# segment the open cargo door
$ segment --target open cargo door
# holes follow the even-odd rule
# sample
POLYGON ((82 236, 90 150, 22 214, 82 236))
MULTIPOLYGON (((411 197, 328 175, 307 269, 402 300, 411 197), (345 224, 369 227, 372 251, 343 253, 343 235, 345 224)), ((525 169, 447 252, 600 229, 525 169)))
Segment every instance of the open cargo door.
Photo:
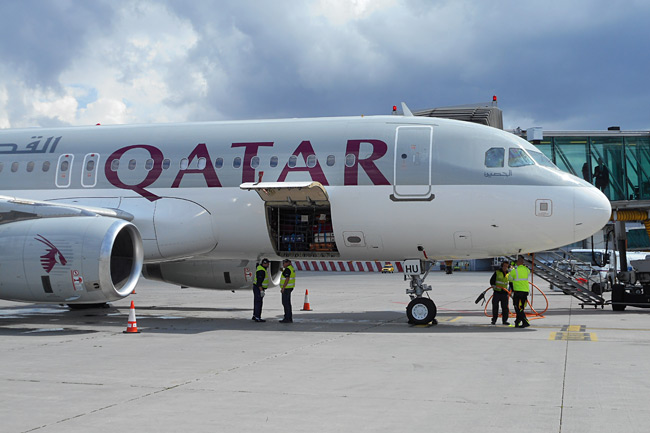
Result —
POLYGON ((256 191, 265 203, 267 223, 270 239, 276 252, 279 256, 292 258, 315 257, 339 257, 337 246, 334 238, 329 198, 323 185, 318 182, 261 182, 240 184, 240 189, 256 191))

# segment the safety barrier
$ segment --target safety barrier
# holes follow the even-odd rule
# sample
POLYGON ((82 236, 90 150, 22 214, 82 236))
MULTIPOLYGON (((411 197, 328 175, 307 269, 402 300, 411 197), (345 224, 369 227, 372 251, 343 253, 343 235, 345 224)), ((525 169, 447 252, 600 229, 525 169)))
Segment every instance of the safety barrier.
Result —
POLYGON ((402 262, 391 262, 369 261, 364 262, 356 261, 319 261, 315 260, 303 261, 296 260, 294 263, 298 271, 311 271, 350 272, 381 272, 384 265, 394 265, 394 272, 403 272, 403 266, 402 262))

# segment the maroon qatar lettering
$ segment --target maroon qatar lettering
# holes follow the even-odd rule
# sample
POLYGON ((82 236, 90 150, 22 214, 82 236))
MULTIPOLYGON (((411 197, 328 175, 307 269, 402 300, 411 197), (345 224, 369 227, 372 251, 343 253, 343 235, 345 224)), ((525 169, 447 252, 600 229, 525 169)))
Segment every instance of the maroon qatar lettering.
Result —
POLYGON ((257 156, 259 147, 266 146, 272 147, 274 142, 251 142, 249 143, 233 143, 231 147, 234 148, 240 147, 244 147, 245 151, 242 168, 242 183, 255 181, 255 169, 251 165, 251 161, 254 156, 257 156))
POLYGON ((222 186, 219 180, 213 165, 212 165, 209 153, 205 144, 203 143, 197 145, 188 158, 188 168, 194 158, 205 158, 206 162, 204 169, 180 169, 172 184, 171 188, 178 188, 183 177, 187 174, 202 174, 208 187, 220 187, 222 186))
POLYGON ((355 155, 354 164, 349 167, 345 164, 344 179, 344 185, 358 185, 359 177, 359 166, 361 166, 374 185, 390 185, 390 183, 381 172, 374 162, 386 155, 388 148, 387 144, 381 140, 371 139, 362 139, 358 140, 348 140, 346 152, 346 155, 355 155), (373 149, 370 157, 359 159, 360 148, 362 143, 366 143, 371 145, 373 149))
POLYGON ((277 180, 279 182, 284 182, 288 174, 294 172, 300 172, 307 171, 310 175, 313 181, 319 182, 323 185, 329 185, 324 173, 317 159, 316 160, 316 165, 311 168, 307 166, 307 158, 311 155, 316 155, 310 142, 306 140, 299 145, 293 153, 292 156, 297 156, 302 154, 305 165, 304 167, 289 167, 288 163, 286 164, 277 180))
POLYGON ((164 158, 163 153, 157 148, 153 146, 141 144, 142 145, 134 145, 121 148, 111 154, 105 163, 104 172, 107 179, 110 183, 119 188, 133 191, 153 202, 162 198, 144 189, 156 181, 160 176, 162 172, 162 162, 164 158), (153 167, 147 174, 144 180, 134 185, 127 184, 121 181, 117 172, 112 170, 111 167, 114 160, 119 160, 124 154, 130 150, 139 148, 148 151, 154 162, 153 167))
MULTIPOLYGON (((107 158, 104 168, 104 173, 108 182, 118 188, 132 191, 151 201, 156 201, 161 197, 146 189, 159 180, 163 172, 162 168, 164 157, 163 151, 152 145, 139 144, 123 147, 115 151, 107 158), (112 170, 113 161, 119 160, 128 152, 135 149, 142 149, 149 153, 150 157, 153 161, 153 166, 142 180, 136 183, 128 183, 121 179, 117 170, 112 170)), ((385 142, 375 139, 356 139, 347 141, 346 155, 352 155, 356 158, 351 166, 344 165, 344 185, 359 185, 359 167, 361 167, 373 185, 391 185, 374 162, 386 155, 388 147, 385 142), (359 158, 360 151, 362 144, 370 145, 372 149, 369 157, 359 158)), ((208 188, 223 187, 217 174, 207 147, 205 143, 200 143, 190 152, 188 159, 190 164, 195 158, 205 158, 207 162, 204 168, 180 169, 176 174, 170 188, 179 188, 185 175, 202 175, 208 188)), ((284 166, 278 177, 276 182, 284 182, 291 173, 307 172, 313 181, 317 181, 324 185, 330 185, 317 157, 316 164, 311 168, 307 164, 308 157, 316 154, 310 141, 304 139, 291 154, 297 158, 302 157, 305 166, 289 167, 288 161, 284 166)), ((232 143, 231 148, 244 147, 244 160, 242 166, 242 182, 254 182, 256 171, 251 165, 252 159, 258 155, 260 147, 274 147, 274 142, 244 142, 232 143)))

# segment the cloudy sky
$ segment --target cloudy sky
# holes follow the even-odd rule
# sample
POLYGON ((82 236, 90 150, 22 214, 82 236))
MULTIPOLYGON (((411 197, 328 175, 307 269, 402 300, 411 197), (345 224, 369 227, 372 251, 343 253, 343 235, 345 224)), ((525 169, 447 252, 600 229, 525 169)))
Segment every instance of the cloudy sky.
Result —
POLYGON ((650 2, 598 0, 312 0, 234 1, 176 0, 0 0, 0 128, 35 126, 168 122, 237 119, 386 114, 402 100, 413 110, 488 101, 497 94, 506 128, 540 126, 546 129, 603 129, 616 124, 627 130, 650 129, 650 2))

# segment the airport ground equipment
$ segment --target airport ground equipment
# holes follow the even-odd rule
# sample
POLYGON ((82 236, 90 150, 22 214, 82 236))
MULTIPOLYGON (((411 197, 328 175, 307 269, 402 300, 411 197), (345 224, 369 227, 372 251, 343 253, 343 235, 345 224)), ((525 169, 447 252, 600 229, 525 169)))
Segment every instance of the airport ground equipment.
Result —
MULTIPOLYGON (((627 306, 631 306, 645 308, 650 308, 650 259, 629 261, 633 270, 622 270, 616 274, 616 279, 618 283, 612 286, 612 293, 611 302, 613 311, 623 311, 627 306)), ((618 250, 621 263, 627 263, 627 243, 625 225, 625 218, 619 218, 617 211, 617 218, 614 224, 614 230, 615 244, 618 250)))
MULTIPOLYGON (((579 262, 568 253, 549 252, 545 252, 546 259, 542 260, 533 256, 524 255, 524 263, 532 270, 534 275, 538 276, 552 285, 560 289, 563 293, 574 296, 582 302, 580 304, 583 309, 585 305, 591 305, 603 308, 606 303, 605 299, 601 296, 602 290, 601 283, 593 281, 590 264, 585 263, 569 268, 562 265, 569 263, 575 265, 579 262), (593 292, 590 288, 594 288, 593 292)), ((511 261, 516 260, 516 257, 507 257, 511 261)))

